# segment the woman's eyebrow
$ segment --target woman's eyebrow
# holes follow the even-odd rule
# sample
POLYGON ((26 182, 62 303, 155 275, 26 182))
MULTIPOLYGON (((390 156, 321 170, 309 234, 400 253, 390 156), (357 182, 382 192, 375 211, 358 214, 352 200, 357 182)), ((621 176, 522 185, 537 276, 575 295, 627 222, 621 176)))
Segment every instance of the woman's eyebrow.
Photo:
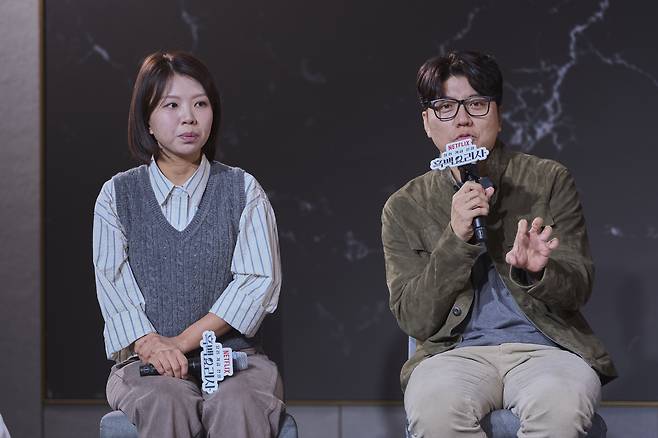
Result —
MULTIPOLYGON (((181 97, 177 95, 167 95, 163 97, 163 101, 165 99, 180 99, 181 97)), ((206 93, 201 93, 190 97, 193 99, 195 99, 201 97, 207 97, 206 93)))

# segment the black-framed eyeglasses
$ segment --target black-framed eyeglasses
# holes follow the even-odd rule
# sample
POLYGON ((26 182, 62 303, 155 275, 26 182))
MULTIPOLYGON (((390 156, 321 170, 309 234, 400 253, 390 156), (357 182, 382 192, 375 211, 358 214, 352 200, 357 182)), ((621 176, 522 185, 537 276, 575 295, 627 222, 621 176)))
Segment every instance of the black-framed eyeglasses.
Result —
POLYGON ((495 98, 487 96, 475 96, 460 100, 449 98, 441 98, 428 101, 426 103, 427 108, 431 108, 439 120, 444 121, 449 121, 455 118, 461 105, 463 105, 466 111, 470 116, 477 117, 482 117, 487 115, 490 109, 490 103, 495 98))

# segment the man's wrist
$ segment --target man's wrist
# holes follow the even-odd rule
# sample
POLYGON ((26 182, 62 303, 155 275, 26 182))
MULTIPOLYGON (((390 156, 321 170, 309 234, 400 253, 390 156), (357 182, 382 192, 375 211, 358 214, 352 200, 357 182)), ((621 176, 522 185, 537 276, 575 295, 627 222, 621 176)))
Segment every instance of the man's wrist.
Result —
POLYGON ((450 228, 453 234, 459 239, 464 242, 469 243, 473 236, 473 232, 469 233, 468 232, 464 235, 463 235, 456 231, 455 227, 453 225, 451 221, 450 223, 450 228))
POLYGON ((540 271, 536 272, 529 271, 525 270, 528 280, 529 285, 533 285, 537 283, 543 278, 544 273, 544 269, 543 267, 540 271))
POLYGON ((536 273, 534 273, 525 269, 516 267, 514 266, 510 266, 510 277, 513 282, 519 286, 525 289, 529 289, 533 287, 543 279, 544 274, 545 270, 543 269, 536 273))

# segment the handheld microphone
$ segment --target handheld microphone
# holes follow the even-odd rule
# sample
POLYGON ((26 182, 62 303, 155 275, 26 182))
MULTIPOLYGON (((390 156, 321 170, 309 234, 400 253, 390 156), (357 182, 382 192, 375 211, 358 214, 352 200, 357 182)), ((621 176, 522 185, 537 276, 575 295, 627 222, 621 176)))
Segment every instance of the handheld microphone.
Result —
MULTIPOLYGON (((243 352, 232 352, 231 354, 234 370, 244 370, 248 368, 248 361, 247 354, 243 352)), ((197 377, 201 376, 203 365, 201 357, 193 357, 188 359, 188 373, 197 377)), ((140 376, 156 376, 160 375, 154 365, 150 364, 140 365, 139 370, 140 376)))
MULTIPOLYGON (((473 181, 488 187, 492 186, 488 178, 482 178, 482 183, 477 168, 477 162, 485 160, 490 152, 484 147, 479 147, 473 143, 472 138, 465 138, 446 144, 444 150, 439 157, 430 162, 430 169, 435 170, 442 170, 447 167, 458 168, 460 172, 462 182, 473 181)), ((478 244, 486 244, 487 237, 486 230, 486 220, 484 216, 479 216, 473 219, 474 238, 478 244)))
MULTIPOLYGON (((478 243, 486 243, 487 238, 486 225, 486 218, 483 216, 478 216, 473 219, 473 226, 475 241, 478 243)), ((475 163, 472 163, 464 165, 458 167, 460 173, 462 182, 471 181, 478 183, 480 183, 480 177, 475 163)))

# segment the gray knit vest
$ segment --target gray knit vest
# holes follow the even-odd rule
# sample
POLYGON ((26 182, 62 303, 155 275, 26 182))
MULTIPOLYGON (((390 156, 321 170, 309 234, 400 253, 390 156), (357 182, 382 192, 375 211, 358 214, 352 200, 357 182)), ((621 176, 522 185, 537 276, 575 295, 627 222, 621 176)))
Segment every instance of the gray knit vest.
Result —
MULTIPOLYGON (((158 333, 168 337, 176 336, 193 323, 205 315, 233 278, 230 269, 239 229, 239 221, 245 205, 244 180, 244 171, 213 161, 208 182, 195 216, 185 230, 177 231, 165 218, 151 186, 146 165, 131 169, 116 176, 114 181, 119 219, 126 232, 129 264, 145 300, 146 314, 158 333)), ((227 347, 238 349, 250 346, 246 338, 233 329, 219 340, 227 347)))

